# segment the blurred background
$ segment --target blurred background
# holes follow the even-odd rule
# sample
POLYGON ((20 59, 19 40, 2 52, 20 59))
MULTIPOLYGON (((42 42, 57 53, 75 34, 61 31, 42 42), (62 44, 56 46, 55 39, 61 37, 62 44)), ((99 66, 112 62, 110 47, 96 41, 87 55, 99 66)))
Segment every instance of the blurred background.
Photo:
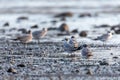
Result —
MULTIPOLYGON (((92 37, 105 33, 115 26, 119 26, 120 20, 120 0, 0 0, 0 37, 7 37, 7 38, 12 36, 13 38, 13 34, 18 33, 19 30, 24 29, 32 29, 32 31, 39 30, 37 29, 42 29, 43 27, 52 28, 59 28, 62 23, 66 23, 68 25, 69 29, 70 32, 74 30, 77 30, 78 33, 82 31, 86 31, 88 34, 89 32, 88 37, 92 37), (102 28, 99 27, 103 26, 102 27, 102 28)), ((116 31, 115 33, 119 34, 120 29, 117 29, 117 33, 116 31)), ((52 33, 55 32, 54 30, 52 33)))
POLYGON ((120 1, 118 0, 0 0, 0 6, 1 10, 0 13, 6 14, 9 13, 13 14, 14 13, 18 14, 22 13, 31 14, 53 14, 61 12, 71 11, 72 12, 78 14, 81 12, 85 12, 98 13, 98 12, 105 13, 119 13, 120 1))

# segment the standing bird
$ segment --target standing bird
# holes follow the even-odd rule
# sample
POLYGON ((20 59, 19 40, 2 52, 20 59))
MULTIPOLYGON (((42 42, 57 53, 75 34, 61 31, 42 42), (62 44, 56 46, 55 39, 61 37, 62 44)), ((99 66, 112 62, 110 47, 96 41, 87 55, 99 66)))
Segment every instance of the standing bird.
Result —
POLYGON ((18 40, 23 43, 26 44, 27 44, 27 43, 32 41, 32 33, 30 29, 28 32, 28 33, 17 37, 16 39, 11 39, 14 40, 18 40))
POLYGON ((103 46, 105 46, 104 42, 105 42, 112 38, 112 32, 108 31, 108 33, 104 34, 103 35, 98 37, 95 39, 93 40, 99 40, 103 42, 103 46))
POLYGON ((48 28, 43 28, 43 29, 38 31, 34 31, 32 34, 34 38, 38 40, 38 44, 39 43, 41 42, 39 41, 41 37, 42 38, 46 35, 48 30, 46 29, 48 28))
POLYGON ((84 58, 88 58, 88 57, 92 56, 92 52, 90 48, 89 48, 87 44, 84 44, 82 49, 81 53, 84 58))
POLYGON ((64 41, 63 46, 65 51, 72 51, 73 50, 73 46, 72 48, 69 43, 69 39, 67 38, 66 38, 62 41, 64 41))
POLYGON ((74 48, 78 48, 79 46, 79 44, 74 36, 72 36, 69 41, 70 46, 74 48))
POLYGON ((70 38, 70 40, 67 38, 66 38, 62 41, 64 41, 63 46, 66 51, 76 51, 81 49, 83 47, 79 46, 75 46, 79 44, 77 43, 72 42, 75 40, 72 41, 70 38))

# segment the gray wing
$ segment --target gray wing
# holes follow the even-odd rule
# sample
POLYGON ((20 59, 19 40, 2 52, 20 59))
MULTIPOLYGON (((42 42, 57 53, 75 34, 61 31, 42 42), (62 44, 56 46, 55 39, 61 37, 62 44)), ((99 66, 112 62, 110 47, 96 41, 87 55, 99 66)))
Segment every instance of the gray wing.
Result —
POLYGON ((86 56, 91 53, 91 50, 89 48, 86 48, 82 49, 82 55, 85 56, 86 56))
POLYGON ((70 46, 74 48, 78 48, 78 46, 79 46, 77 41, 75 40, 70 40, 69 43, 70 46))
POLYGON ((106 40, 106 39, 108 36, 108 34, 104 34, 101 36, 99 36, 93 40, 106 40))
POLYGON ((34 38, 40 38, 40 33, 41 35, 42 31, 34 31, 32 34, 34 38))

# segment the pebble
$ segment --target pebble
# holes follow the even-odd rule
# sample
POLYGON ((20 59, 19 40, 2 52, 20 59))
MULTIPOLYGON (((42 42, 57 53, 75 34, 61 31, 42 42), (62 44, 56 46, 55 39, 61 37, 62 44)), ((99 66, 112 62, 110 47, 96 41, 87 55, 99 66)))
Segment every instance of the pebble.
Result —
POLYGON ((63 32, 66 31, 64 32, 69 32, 69 26, 65 23, 64 23, 60 25, 59 30, 63 32))
POLYGON ((7 22, 2 25, 5 27, 9 26, 9 23, 7 22))
POLYGON ((70 32, 72 33, 78 33, 78 29, 75 29, 70 32))
POLYGON ((89 13, 82 13, 78 16, 81 17, 90 17, 93 16, 89 13))
POLYGON ((19 64, 18 63, 17 67, 25 67, 25 64, 21 64, 23 63, 19 64))
POLYGON ((35 25, 31 26, 31 28, 39 28, 39 26, 38 25, 35 25))
POLYGON ((79 34, 80 37, 87 37, 87 31, 81 31, 79 34))
POLYGON ((55 17, 72 17, 73 15, 73 13, 69 12, 65 12, 55 15, 55 17))
POLYGON ((18 20, 26 20, 30 19, 26 16, 21 16, 16 19, 18 20))

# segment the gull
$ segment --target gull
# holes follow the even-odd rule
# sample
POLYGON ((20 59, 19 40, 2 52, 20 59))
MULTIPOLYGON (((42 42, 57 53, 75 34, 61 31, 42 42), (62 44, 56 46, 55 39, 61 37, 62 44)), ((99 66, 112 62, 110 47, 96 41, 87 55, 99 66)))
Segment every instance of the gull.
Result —
MULTIPOLYGON (((81 49, 81 46, 79 46, 79 43, 75 41, 74 43, 74 40, 73 40, 66 38, 62 41, 64 41, 63 46, 65 51, 76 51, 81 49), (75 42, 76 42, 76 43, 75 44, 75 42)), ((71 38, 73 38, 72 36, 71 38)))
POLYGON ((103 42, 103 46, 105 46, 104 43, 105 42, 112 38, 112 32, 108 31, 107 33, 100 36, 93 40, 99 40, 103 42))
POLYGON ((92 56, 92 52, 90 48, 89 48, 87 44, 84 44, 82 49, 81 52, 81 53, 84 58, 89 58, 87 57, 92 56))
POLYGON ((37 39, 39 44, 40 40, 39 42, 40 38, 43 38, 47 33, 47 28, 43 28, 43 29, 38 31, 34 31, 32 34, 35 40, 36 39, 37 39))
POLYGON ((23 43, 26 44, 32 41, 32 33, 30 29, 27 34, 24 34, 20 36, 16 37, 16 39, 11 39, 14 40, 18 40, 23 43))
POLYGON ((69 44, 69 39, 67 38, 63 39, 65 40, 61 40, 64 41, 63 44, 64 50, 68 51, 72 49, 72 48, 69 44))

